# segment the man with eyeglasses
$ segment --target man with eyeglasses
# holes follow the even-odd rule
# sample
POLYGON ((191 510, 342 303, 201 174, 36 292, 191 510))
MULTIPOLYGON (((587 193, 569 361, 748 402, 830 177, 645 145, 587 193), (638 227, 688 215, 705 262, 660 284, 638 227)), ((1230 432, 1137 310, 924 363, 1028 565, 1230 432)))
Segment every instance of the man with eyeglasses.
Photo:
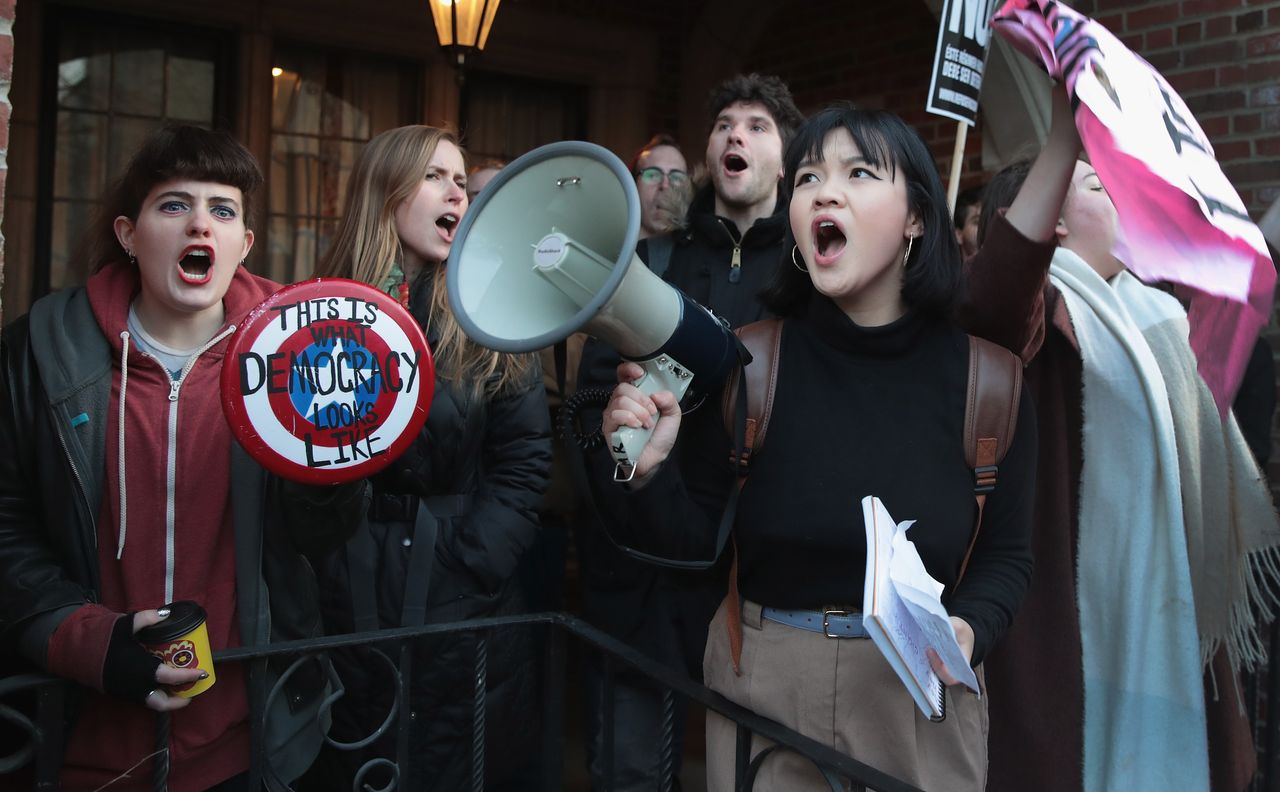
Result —
MULTIPOLYGON (((788 206, 778 200, 783 150, 803 120, 786 85, 777 76, 738 75, 718 85, 710 95, 705 165, 710 178, 693 196, 684 220, 670 232, 643 237, 636 251, 649 268, 736 328, 768 316, 759 296, 783 261, 788 206)), ((615 547, 606 532, 628 518, 609 476, 614 468, 605 450, 602 458, 589 454, 586 463, 596 510, 579 532, 583 614, 589 622, 666 665, 700 681, 709 623, 726 592, 727 565, 701 572, 668 569, 632 558, 615 547)), ((659 691, 624 671, 615 673, 612 778, 604 774, 603 671, 591 660, 586 664, 587 755, 594 788, 629 792, 647 792, 657 787, 659 748, 664 709, 659 691)), ((618 354, 593 339, 586 343, 579 375, 579 387, 615 385, 618 354)), ((674 455, 689 489, 697 489, 713 471, 681 450, 706 447, 695 441, 678 447, 674 455)), ((646 178, 670 191, 672 164, 636 160, 634 168, 643 206, 646 178), (647 167, 661 168, 667 178, 642 173, 647 167)), ((688 705, 678 699, 673 705, 673 776, 679 777, 688 705)), ((582 425, 589 425, 595 416, 582 415, 582 425)))
POLYGON ((640 199, 641 213, 640 239, 645 239, 674 230, 682 220, 687 209, 691 186, 686 161, 674 138, 666 134, 657 134, 639 150, 631 165, 640 199))

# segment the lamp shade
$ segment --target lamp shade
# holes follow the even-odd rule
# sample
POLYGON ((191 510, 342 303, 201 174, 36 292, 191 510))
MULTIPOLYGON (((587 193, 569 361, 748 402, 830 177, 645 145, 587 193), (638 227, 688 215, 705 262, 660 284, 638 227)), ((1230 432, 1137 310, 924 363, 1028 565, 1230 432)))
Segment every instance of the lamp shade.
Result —
POLYGON ((501 0, 429 0, 435 26, 441 46, 452 49, 471 49, 483 51, 501 0))

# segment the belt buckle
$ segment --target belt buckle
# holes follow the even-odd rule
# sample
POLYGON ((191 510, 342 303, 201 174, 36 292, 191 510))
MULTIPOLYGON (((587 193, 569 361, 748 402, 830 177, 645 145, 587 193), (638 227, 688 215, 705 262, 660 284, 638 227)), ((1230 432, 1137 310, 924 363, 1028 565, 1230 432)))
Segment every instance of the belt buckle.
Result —
POLYGON ((823 618, 822 627, 822 631, 825 637, 831 639, 837 639, 845 637, 840 635, 834 634, 830 631, 830 624, 829 620, 831 616, 843 616, 848 617, 849 611, 845 608, 824 606, 822 609, 823 618))

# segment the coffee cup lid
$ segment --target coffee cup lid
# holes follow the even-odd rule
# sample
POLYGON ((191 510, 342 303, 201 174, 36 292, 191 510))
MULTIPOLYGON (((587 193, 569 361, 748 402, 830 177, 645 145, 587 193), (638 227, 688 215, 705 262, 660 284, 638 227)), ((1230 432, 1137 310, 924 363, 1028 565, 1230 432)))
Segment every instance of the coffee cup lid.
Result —
POLYGON ((151 644, 166 643, 182 636, 194 629, 206 620, 206 611, 195 601, 176 601, 164 606, 170 610, 170 615, 159 623, 138 631, 135 637, 141 644, 151 644))

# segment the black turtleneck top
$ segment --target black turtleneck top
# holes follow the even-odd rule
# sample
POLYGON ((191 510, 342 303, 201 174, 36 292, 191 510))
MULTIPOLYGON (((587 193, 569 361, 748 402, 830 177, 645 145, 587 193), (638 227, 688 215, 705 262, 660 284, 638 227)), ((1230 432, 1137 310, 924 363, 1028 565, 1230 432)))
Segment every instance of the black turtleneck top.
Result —
MULTIPOLYGON (((975 631, 974 665, 1007 627, 1029 584, 1032 566, 1029 537, 1035 475, 1036 431, 1032 401, 1024 391, 1014 439, 1000 467, 998 487, 988 498, 977 544, 961 586, 954 586, 975 523, 974 475, 964 460, 963 425, 968 369, 968 336, 945 321, 912 313, 884 327, 858 327, 828 299, 816 295, 804 316, 787 318, 783 328, 776 395, 767 439, 754 456, 747 483, 741 493, 734 530, 742 596, 763 605, 792 609, 861 604, 866 553, 861 501, 865 495, 879 496, 896 521, 916 520, 909 532, 930 574, 948 587, 943 597, 950 613, 968 621, 975 631)), ((628 544, 645 552, 690 560, 709 558, 733 476, 727 462, 730 442, 718 410, 710 404, 684 418, 680 443, 686 458, 697 456, 709 475, 681 477, 676 465, 664 465, 647 484, 628 495, 635 512, 628 544)))

